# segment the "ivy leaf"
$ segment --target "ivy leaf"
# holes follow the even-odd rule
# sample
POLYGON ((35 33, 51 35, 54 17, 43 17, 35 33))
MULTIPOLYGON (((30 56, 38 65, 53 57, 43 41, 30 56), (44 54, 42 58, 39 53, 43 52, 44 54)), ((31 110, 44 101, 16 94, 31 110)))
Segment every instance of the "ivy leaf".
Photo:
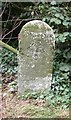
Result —
POLYGON ((63 66, 61 66, 60 69, 60 71, 63 71, 68 72, 69 70, 69 66, 67 65, 63 66))
POLYGON ((63 34, 64 36, 68 36, 69 34, 69 32, 64 32, 63 34))
POLYGON ((58 38, 60 42, 65 42, 66 37, 64 36, 62 35, 64 34, 60 34, 58 38))
POLYGON ((70 59, 71 57, 71 51, 67 53, 67 58, 70 59))
POLYGON ((60 19, 64 20, 64 16, 62 15, 61 14, 60 19))
POLYGON ((53 18, 49 21, 52 23, 53 22, 57 24, 61 24, 61 20, 60 20, 57 18, 53 18))
POLYGON ((60 19, 64 20, 64 16, 60 13, 56 13, 55 16, 56 17, 60 18, 60 19))
POLYGON ((56 1, 53 0, 51 3, 51 5, 56 5, 56 1))
POLYGON ((64 26, 68 26, 69 24, 69 22, 64 21, 63 24, 64 26))
POLYGON ((44 95, 40 95, 40 99, 44 99, 44 95))

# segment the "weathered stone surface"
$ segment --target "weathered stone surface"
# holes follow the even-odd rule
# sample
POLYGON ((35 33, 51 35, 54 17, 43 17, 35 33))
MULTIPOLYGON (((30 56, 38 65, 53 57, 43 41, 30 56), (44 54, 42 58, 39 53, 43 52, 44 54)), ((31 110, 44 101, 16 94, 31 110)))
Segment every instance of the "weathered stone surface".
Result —
POLYGON ((49 89, 51 85, 52 73, 53 64, 54 48, 54 44, 55 44, 54 40, 54 36, 52 28, 47 24, 46 23, 39 20, 34 20, 32 21, 31 21, 25 24, 22 28, 19 35, 19 70, 18 74, 19 86, 19 92, 22 93, 26 90, 36 90, 34 91, 40 90, 49 89))

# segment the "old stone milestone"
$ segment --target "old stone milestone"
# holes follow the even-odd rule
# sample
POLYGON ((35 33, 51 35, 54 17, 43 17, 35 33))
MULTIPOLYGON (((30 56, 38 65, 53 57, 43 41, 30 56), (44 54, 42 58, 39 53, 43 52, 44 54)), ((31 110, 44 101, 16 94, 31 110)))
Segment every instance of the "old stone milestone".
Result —
POLYGON ((31 21, 25 24, 22 28, 19 34, 19 60, 18 77, 19 87, 18 89, 20 93, 22 93, 26 90, 31 90, 36 91, 41 90, 50 89, 52 77, 53 62, 54 50, 54 46, 55 42, 54 39, 55 39, 53 31, 51 27, 46 23, 39 20, 34 20, 32 21, 31 21))

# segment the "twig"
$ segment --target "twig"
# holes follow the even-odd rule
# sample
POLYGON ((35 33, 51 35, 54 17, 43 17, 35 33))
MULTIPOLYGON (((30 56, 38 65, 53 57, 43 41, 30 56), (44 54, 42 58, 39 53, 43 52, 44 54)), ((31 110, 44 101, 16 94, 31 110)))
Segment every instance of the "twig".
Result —
POLYGON ((1 46, 11 51, 16 54, 18 54, 18 50, 17 50, 11 46, 9 46, 9 45, 5 43, 0 40, 0 46, 1 46))
POLYGON ((1 40, 3 40, 6 36, 12 32, 18 27, 20 26, 20 24, 24 21, 22 20, 19 24, 6 34, 3 36, 1 40))
MULTIPOLYGON (((42 18, 35 18, 23 19, 19 18, 17 21, 20 21, 23 20, 25 22, 38 19, 38 20, 42 20, 42 18)), ((9 19, 8 22, 9 22, 15 21, 17 20, 15 19, 9 19)), ((2 22, 7 22, 7 20, 5 21, 0 21, 0 22, 4 23, 2 22)))
MULTIPOLYGON (((14 30, 14 27, 18 19, 18 17, 14 23, 13 27, 12 27, 14 30)), ((12 36, 12 32, 9 39, 7 42, 7 44, 10 40, 12 36)))
POLYGON ((6 7, 7 2, 6 0, 5 6, 2 12, 1 12, 0 16, 1 18, 4 12, 6 7))

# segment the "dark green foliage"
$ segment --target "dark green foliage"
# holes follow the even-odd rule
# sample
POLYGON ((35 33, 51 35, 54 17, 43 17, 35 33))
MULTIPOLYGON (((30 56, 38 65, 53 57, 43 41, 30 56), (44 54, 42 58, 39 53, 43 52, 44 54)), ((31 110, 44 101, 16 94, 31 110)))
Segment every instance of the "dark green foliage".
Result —
POLYGON ((1 51, 0 55, 1 59, 0 59, 2 64, 1 65, 2 70, 2 74, 16 74, 17 72, 17 68, 18 64, 17 59, 17 55, 8 50, 7 50, 3 48, 1 51))
POLYGON ((44 21, 48 23, 53 28, 55 33, 56 47, 55 54, 54 63, 53 74, 52 87, 52 91, 56 96, 57 94, 59 98, 54 97, 56 98, 55 99, 62 99, 63 101, 63 97, 62 96, 65 96, 65 102, 66 104, 66 100, 68 102, 66 99, 67 99, 71 96, 69 96, 70 86, 70 77, 69 77, 71 69, 71 39, 70 24, 70 5, 68 2, 67 5, 63 3, 61 3, 51 2, 51 6, 50 3, 48 9, 47 17, 44 17, 43 20, 44 21), (60 97, 61 95, 61 98, 60 97))

